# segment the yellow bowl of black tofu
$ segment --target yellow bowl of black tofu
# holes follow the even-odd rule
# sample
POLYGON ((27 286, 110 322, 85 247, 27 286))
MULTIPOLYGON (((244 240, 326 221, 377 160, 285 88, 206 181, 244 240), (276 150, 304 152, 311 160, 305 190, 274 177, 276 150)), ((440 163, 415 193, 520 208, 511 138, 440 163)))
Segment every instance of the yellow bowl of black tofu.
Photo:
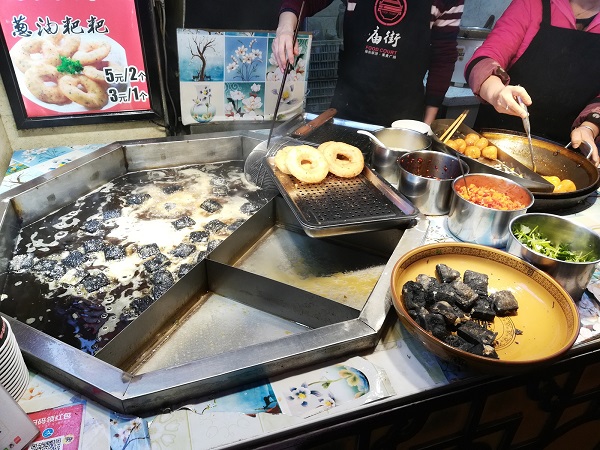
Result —
POLYGON ((498 249, 476 244, 443 242, 425 245, 408 252, 395 264, 391 277, 391 287, 393 304, 401 322, 428 350, 443 359, 474 370, 496 373, 511 373, 549 363, 559 358, 572 347, 579 333, 579 313, 568 292, 549 275, 517 257, 498 249))

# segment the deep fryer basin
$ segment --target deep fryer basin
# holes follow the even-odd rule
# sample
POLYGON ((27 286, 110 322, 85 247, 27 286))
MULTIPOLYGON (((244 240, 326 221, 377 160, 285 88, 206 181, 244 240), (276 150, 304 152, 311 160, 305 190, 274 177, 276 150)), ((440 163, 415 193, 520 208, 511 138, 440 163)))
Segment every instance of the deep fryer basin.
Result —
MULTIPOLYGON (((280 197, 275 197, 237 229, 93 357, 24 323, 11 319, 11 324, 29 366, 103 404, 116 411, 127 412, 155 411, 160 407, 331 358, 375 345, 390 304, 388 292, 391 267, 400 256, 422 242, 427 222, 423 220, 410 230, 395 229, 337 238, 322 244, 335 247, 333 254, 341 254, 352 270, 365 270, 364 262, 370 259, 382 274, 375 278, 363 304, 347 305, 294 285, 287 280, 280 281, 271 273, 253 273, 247 266, 264 244, 298 235, 309 241, 280 197), (218 334, 206 330, 220 322, 198 327, 190 326, 202 322, 202 310, 219 302, 251 309, 255 327, 234 327, 220 336, 229 335, 229 341, 201 339, 218 334), (171 336, 196 351, 180 357, 170 347, 171 336), (193 328, 189 335, 179 337, 177 331, 185 328, 193 328), (201 348, 205 342, 223 344, 218 348, 201 348), (268 322, 274 331, 269 335, 260 325, 268 322)), ((258 141, 251 132, 245 135, 229 133, 113 144, 5 194, 1 205, 2 259, 1 282, 5 286, 7 269, 19 230, 123 174, 160 167, 243 159, 258 141)), ((332 274, 321 271, 320 276, 327 278, 332 274)), ((298 249, 312 248, 299 243, 298 249)))

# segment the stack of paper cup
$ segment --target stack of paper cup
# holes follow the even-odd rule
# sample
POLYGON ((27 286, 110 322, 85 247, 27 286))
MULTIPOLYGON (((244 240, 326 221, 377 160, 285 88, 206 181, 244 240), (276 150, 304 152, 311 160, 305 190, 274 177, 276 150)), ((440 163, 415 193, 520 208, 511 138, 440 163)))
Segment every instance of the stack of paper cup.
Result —
POLYGON ((23 357, 11 328, 7 320, 0 316, 0 383, 13 398, 17 401, 20 399, 26 389, 29 382, 29 373, 24 361, 23 357))

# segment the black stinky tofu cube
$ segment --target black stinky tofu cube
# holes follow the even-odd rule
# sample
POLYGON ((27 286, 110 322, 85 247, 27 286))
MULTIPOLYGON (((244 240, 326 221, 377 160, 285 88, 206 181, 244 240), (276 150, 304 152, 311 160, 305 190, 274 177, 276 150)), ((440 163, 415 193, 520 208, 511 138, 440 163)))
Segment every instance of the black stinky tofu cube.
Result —
POLYGON ((478 294, 469 286, 462 281, 457 279, 451 283, 452 288, 453 288, 457 295, 455 302, 455 304, 459 307, 464 311, 469 311, 473 307, 475 303, 478 298, 478 294))
POLYGON ((475 345, 465 340, 460 336, 453 334, 449 334, 443 341, 447 344, 451 346, 460 350, 466 351, 470 351, 470 349, 475 345))
POLYGON ((499 357, 493 346, 488 344, 478 343, 469 349, 468 351, 473 354, 486 357, 495 359, 499 359, 499 357))
POLYGON ((101 228, 102 222, 98 219, 88 219, 82 224, 80 228, 84 231, 88 233, 92 234, 96 232, 101 228))
POLYGON ((137 251, 140 258, 145 259, 158 254, 160 253, 160 249, 156 243, 152 243, 152 244, 143 245, 139 247, 138 247, 137 251))
POLYGON ((184 190, 182 189, 184 188, 180 185, 169 185, 163 187, 162 190, 165 194, 170 195, 176 192, 184 190))
POLYGON ((489 322, 493 321, 496 316, 492 301, 486 296, 479 296, 473 307, 470 314, 472 318, 489 322))
MULTIPOLYGON (((434 302, 431 304, 441 301, 445 301, 451 304, 454 304, 458 296, 450 284, 440 283, 437 287, 433 288, 432 291, 431 300, 434 302)), ((427 301, 428 299, 428 303, 430 299, 428 296, 427 301)))
POLYGON ((102 251, 104 248, 104 244, 102 240, 100 239, 91 239, 83 243, 84 251, 87 253, 102 251))
POLYGON ((463 277, 463 282, 473 289, 477 294, 482 295, 488 295, 488 275, 469 270, 465 270, 463 277))
POLYGON ((81 265, 87 259, 85 255, 79 251, 75 250, 69 253, 66 257, 62 259, 62 264, 70 268, 75 268, 81 265))
POLYGON ((209 232, 215 234, 213 233, 217 233, 227 226, 226 225, 226 224, 220 220, 216 219, 210 221, 205 225, 205 229, 209 232))
POLYGON ((89 275, 82 279, 81 284, 83 285, 87 292, 94 292, 105 286, 109 284, 109 279, 101 272, 95 275, 89 275))
POLYGON ((519 305, 517 301, 512 292, 505 290, 501 290, 490 295, 490 300, 492 301, 494 309, 499 316, 511 315, 516 313, 519 305))
POLYGON ((121 217, 121 210, 119 209, 110 209, 112 210, 107 210, 103 212, 103 220, 105 221, 116 218, 121 217))
POLYGON ((144 193, 145 194, 131 194, 126 196, 125 198, 127 205, 139 205, 151 198, 152 197, 148 194, 144 193))
POLYGON ((195 243, 198 242, 207 242, 209 237, 209 232, 205 231, 195 231, 190 233, 190 241, 195 243))
POLYGON ((152 273, 154 272, 163 266, 168 260, 166 256, 161 253, 160 252, 157 256, 150 260, 146 261, 143 263, 144 267, 148 272, 152 273))
POLYGON ((424 316, 424 326, 425 330, 431 333, 435 337, 443 341, 450 333, 446 324, 446 320, 442 315, 438 314, 431 313, 424 316))
POLYGON ((402 297, 404 301, 404 304, 407 310, 417 310, 425 306, 425 291, 420 283, 412 281, 408 281, 403 285, 402 290, 402 297))
POLYGON ((470 342, 474 344, 480 343, 488 345, 492 345, 497 335, 497 333, 490 330, 485 327, 480 325, 473 321, 469 321, 464 323, 459 326, 457 332, 459 336, 470 342))
POLYGON ((441 301, 436 303, 430 308, 430 312, 442 315, 445 319, 448 325, 453 327, 458 325, 466 320, 466 317, 464 313, 449 303, 444 301, 441 301))
POLYGON ((174 229, 180 230, 187 227, 190 227, 196 224, 196 223, 193 219, 188 216, 184 216, 172 222, 172 225, 176 228, 174 229))
POLYGON ((192 253, 196 251, 196 247, 194 245, 181 243, 170 252, 170 253, 176 257, 180 258, 184 258, 188 256, 192 253))
POLYGON ((213 213, 219 211, 222 207, 220 203, 215 200, 211 199, 207 199, 199 206, 204 210, 209 213, 213 213))
POLYGON ((115 245, 107 245, 104 249, 104 253, 106 261, 111 260, 119 260, 124 258, 125 256, 125 250, 123 246, 115 245))
POLYGON ((446 283, 450 283, 455 280, 460 278, 460 272, 444 264, 437 264, 435 268, 437 276, 441 282, 446 283))

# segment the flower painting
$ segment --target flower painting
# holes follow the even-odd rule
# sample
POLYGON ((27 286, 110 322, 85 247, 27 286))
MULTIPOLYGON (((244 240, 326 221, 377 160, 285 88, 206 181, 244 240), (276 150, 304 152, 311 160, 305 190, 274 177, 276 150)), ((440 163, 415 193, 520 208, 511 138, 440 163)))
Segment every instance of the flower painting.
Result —
MULTIPOLYGON (((283 76, 283 72, 275 65, 271 49, 274 32, 215 31, 192 29, 178 29, 177 38, 180 89, 181 121, 183 125, 220 121, 262 121, 272 119, 277 106, 277 100, 283 76)), ((311 38, 309 34, 301 33, 298 39, 301 51, 294 66, 288 73, 285 85, 282 91, 277 117, 278 120, 285 120, 303 111, 304 101, 307 86, 306 75, 309 59, 311 38)))

